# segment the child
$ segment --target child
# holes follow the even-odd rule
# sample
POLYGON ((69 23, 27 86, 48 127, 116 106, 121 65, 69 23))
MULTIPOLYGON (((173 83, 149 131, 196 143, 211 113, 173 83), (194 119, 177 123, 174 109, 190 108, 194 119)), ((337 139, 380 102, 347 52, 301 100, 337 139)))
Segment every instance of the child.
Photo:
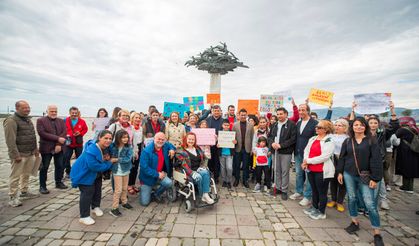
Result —
POLYGON ((132 163, 133 149, 129 143, 130 141, 128 132, 122 129, 116 132, 115 137, 115 142, 111 146, 111 150, 112 156, 118 158, 118 163, 112 166, 112 170, 114 183, 114 191, 112 207, 110 214, 116 217, 118 217, 122 215, 119 209, 119 201, 121 198, 122 206, 123 208, 130 209, 134 208, 128 203, 127 192, 128 188, 129 174, 132 167, 132 163))
POLYGON ((268 158, 270 155, 269 149, 265 146, 267 146, 267 141, 266 137, 263 137, 263 136, 258 138, 258 142, 257 146, 253 149, 253 152, 256 157, 256 186, 255 184, 254 192, 261 192, 261 188, 262 170, 264 174, 264 184, 269 190, 270 188, 270 175, 268 163, 268 158))
MULTIPOLYGON (((220 148, 219 145, 217 143, 217 147, 221 149, 219 150, 220 158, 221 174, 221 178, 223 182, 222 187, 226 187, 231 190, 232 173, 233 169, 233 158, 234 148, 220 148)), ((228 119, 224 119, 222 125, 223 131, 231 131, 230 128, 230 123, 228 119)), ((238 142, 235 140, 233 140, 233 143, 235 144, 238 142)))

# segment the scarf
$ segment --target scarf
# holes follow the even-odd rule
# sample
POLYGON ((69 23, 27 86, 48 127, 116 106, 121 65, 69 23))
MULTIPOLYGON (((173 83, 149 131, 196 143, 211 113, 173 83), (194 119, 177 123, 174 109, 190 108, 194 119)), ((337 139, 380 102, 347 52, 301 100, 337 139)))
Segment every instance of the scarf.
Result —
POLYGON ((155 124, 152 120, 151 123, 151 124, 154 131, 154 133, 156 133, 160 132, 160 125, 157 121, 155 124))
POLYGON ((128 128, 130 125, 130 123, 128 122, 119 122, 122 127, 124 128, 128 128))

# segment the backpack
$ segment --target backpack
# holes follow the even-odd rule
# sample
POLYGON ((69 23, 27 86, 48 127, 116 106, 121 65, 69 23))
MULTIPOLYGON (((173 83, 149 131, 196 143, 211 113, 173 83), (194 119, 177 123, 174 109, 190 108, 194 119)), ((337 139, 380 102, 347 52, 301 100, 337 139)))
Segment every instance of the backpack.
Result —
POLYGON ((413 134, 413 138, 411 142, 412 143, 410 143, 404 139, 403 138, 403 142, 410 148, 410 150, 416 153, 419 153, 419 136, 413 132, 413 131, 408 128, 404 128, 406 129, 413 134))

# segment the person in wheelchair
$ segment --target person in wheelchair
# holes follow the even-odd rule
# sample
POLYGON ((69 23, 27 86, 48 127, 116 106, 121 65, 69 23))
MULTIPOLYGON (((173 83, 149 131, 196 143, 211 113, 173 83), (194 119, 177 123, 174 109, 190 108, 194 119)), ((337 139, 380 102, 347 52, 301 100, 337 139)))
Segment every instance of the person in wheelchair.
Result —
POLYGON ((179 160, 181 167, 185 172, 188 177, 197 187, 199 193, 199 197, 201 197, 202 201, 208 204, 212 204, 216 201, 209 196, 211 175, 207 167, 207 160, 201 148, 196 145, 196 136, 194 132, 189 132, 184 138, 181 147, 176 150, 175 156, 179 160))

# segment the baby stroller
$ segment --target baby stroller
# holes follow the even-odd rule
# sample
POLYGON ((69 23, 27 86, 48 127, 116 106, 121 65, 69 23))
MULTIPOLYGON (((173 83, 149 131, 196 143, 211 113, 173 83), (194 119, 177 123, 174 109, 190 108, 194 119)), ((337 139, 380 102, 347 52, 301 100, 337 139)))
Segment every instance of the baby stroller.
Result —
POLYGON ((219 198, 217 194, 217 189, 213 178, 211 178, 210 185, 210 189, 209 196, 214 200, 214 204, 208 204, 201 201, 201 199, 197 199, 197 192, 198 192, 197 188, 194 184, 188 177, 186 173, 181 166, 181 162, 177 158, 173 158, 173 183, 174 181, 173 190, 172 201, 176 200, 177 196, 182 197, 183 203, 182 205, 187 213, 191 212, 195 208, 200 208, 212 206, 218 202, 219 198))

